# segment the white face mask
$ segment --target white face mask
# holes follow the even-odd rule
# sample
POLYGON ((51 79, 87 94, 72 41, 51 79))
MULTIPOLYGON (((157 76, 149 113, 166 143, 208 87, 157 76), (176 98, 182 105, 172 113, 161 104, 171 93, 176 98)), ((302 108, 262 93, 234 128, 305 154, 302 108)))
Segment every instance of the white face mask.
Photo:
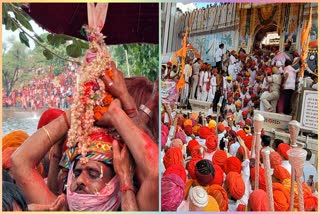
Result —
POLYGON ((116 174, 98 194, 79 194, 71 191, 70 186, 74 178, 72 174, 73 163, 68 173, 67 190, 67 200, 70 211, 116 211, 119 209, 121 201, 120 194, 120 183, 119 178, 116 174))

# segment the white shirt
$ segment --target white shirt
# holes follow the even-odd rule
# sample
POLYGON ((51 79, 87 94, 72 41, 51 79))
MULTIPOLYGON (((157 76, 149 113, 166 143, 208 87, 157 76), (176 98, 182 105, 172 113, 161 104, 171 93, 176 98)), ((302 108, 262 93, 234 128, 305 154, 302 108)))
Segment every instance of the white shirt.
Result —
POLYGON ((291 174, 291 165, 288 160, 283 160, 281 166, 282 166, 286 169, 287 169, 290 174, 291 174))
POLYGON ((283 85, 284 89, 290 89, 294 90, 295 89, 296 75, 297 71, 298 73, 298 69, 296 70, 291 66, 289 65, 284 68, 284 75, 288 74, 288 76, 286 80, 283 85))
POLYGON ((316 168, 309 162, 311 161, 306 161, 304 165, 303 172, 303 181, 306 182, 308 181, 310 175, 313 175, 314 176, 313 179, 314 182, 318 182, 318 177, 316 168))
POLYGON ((239 141, 237 141, 231 145, 230 146, 230 150, 229 151, 230 155, 235 157, 240 146, 241 145, 237 142, 239 141))
POLYGON ((223 54, 223 50, 224 49, 218 48, 215 54, 215 56, 216 62, 220 62, 222 59, 223 54))

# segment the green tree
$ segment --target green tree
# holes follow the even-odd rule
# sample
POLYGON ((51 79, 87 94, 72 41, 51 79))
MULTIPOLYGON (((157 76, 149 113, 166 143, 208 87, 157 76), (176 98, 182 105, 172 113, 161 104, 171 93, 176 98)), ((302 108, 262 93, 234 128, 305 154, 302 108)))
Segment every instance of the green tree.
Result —
POLYGON ((126 58, 125 51, 127 50, 128 57, 128 61, 130 73, 131 76, 145 76, 152 81, 156 80, 158 76, 159 64, 159 45, 142 44, 136 43, 137 44, 118 45, 110 46, 110 52, 114 61, 116 61, 119 69, 124 72, 125 76, 128 76, 126 58))
MULTIPOLYGON (((3 86, 6 91, 6 95, 8 96, 10 94, 16 83, 26 67, 27 66, 28 56, 26 48, 23 44, 17 41, 12 41, 12 46, 11 48, 6 50, 2 48, 3 53, 2 58, 3 58, 2 77, 2 82, 3 86)), ((11 43, 9 41, 8 44, 4 45, 5 48, 7 48, 9 43, 11 43)))

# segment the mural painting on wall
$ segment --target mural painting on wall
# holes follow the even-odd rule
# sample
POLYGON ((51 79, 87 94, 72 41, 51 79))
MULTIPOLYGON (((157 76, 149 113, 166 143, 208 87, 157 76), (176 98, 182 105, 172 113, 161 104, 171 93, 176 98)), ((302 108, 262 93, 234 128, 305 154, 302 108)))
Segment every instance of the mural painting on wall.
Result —
POLYGON ((289 11, 289 16, 286 16, 286 24, 285 22, 286 29, 285 38, 285 42, 291 41, 292 43, 296 43, 296 39, 298 28, 298 18, 297 14, 299 14, 299 4, 290 4, 286 7, 289 7, 290 13, 289 11))
POLYGON ((233 50, 235 47, 234 43, 233 38, 235 32, 233 31, 226 31, 228 32, 223 32, 215 34, 208 35, 202 36, 197 36, 189 38, 189 43, 193 45, 198 51, 205 63, 206 62, 215 65, 215 52, 219 46, 219 44, 223 43, 225 47, 225 50, 233 50))

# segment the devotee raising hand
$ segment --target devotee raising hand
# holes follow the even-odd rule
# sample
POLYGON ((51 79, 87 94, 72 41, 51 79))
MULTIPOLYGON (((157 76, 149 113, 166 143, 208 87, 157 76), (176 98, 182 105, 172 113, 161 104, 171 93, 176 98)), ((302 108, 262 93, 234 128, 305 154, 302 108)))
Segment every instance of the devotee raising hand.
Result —
POLYGON ((133 184, 134 168, 134 163, 131 155, 126 145, 125 144, 121 150, 120 146, 118 141, 114 140, 112 145, 114 154, 113 155, 114 163, 114 167, 115 173, 119 176, 120 180, 120 186, 122 187, 121 192, 122 192, 121 199, 121 210, 124 211, 134 211, 139 210, 137 206, 137 203, 135 195, 135 188, 133 184))

